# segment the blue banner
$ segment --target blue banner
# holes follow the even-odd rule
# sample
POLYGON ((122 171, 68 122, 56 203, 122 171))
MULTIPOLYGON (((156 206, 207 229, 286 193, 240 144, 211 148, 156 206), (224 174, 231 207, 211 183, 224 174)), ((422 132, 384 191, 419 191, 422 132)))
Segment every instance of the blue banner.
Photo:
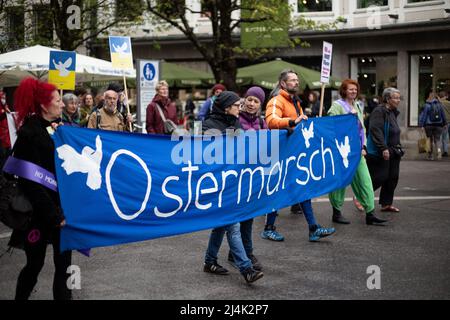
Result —
POLYGON ((301 122, 291 134, 284 130, 271 130, 230 132, 226 135, 214 136, 166 136, 124 133, 63 126, 58 129, 53 136, 56 148, 55 158, 59 192, 67 224, 62 230, 61 250, 91 248, 140 241, 209 229, 245 220, 277 210, 308 199, 314 198, 349 184, 360 161, 361 149, 356 115, 316 118, 301 122))

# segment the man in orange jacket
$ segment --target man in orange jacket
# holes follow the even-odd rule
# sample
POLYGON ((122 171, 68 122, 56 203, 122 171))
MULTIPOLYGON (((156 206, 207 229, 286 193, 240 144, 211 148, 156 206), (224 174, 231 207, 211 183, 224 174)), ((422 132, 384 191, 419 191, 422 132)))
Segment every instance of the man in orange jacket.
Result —
MULTIPOLYGON (((299 81, 297 73, 294 70, 288 69, 282 71, 279 77, 278 85, 271 94, 272 97, 266 107, 266 119, 269 129, 285 129, 292 130, 300 121, 309 119, 303 112, 298 95, 299 85, 299 81)), ((324 228, 316 223, 312 207, 311 200, 307 200, 300 203, 301 207, 309 226, 309 241, 318 241, 320 238, 328 236, 335 232, 335 228, 324 228)), ((275 232, 275 228, 274 224, 275 218, 270 221, 270 215, 268 215, 264 232, 262 234, 262 238, 274 240, 269 237, 275 232)))

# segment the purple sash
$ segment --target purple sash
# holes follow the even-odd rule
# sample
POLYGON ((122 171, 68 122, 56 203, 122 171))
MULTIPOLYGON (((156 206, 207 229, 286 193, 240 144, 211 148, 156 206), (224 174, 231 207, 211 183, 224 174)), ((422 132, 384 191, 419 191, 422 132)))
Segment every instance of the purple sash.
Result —
POLYGON ((18 159, 12 156, 9 156, 2 170, 10 174, 16 175, 22 178, 33 181, 42 185, 48 188, 53 191, 57 192, 57 183, 54 174, 39 166, 28 161, 18 159))
MULTIPOLYGON (((19 159, 12 156, 9 156, 3 168, 3 171, 20 177, 40 184, 48 188, 53 191, 57 192, 57 183, 54 174, 39 166, 31 162, 19 159)), ((90 256, 90 249, 82 249, 78 251, 82 254, 88 257, 90 256)))
MULTIPOLYGON (((358 115, 357 113, 358 118, 358 122, 359 132, 361 143, 361 147, 365 146, 364 145, 365 139, 364 128, 363 128, 360 120, 358 115)), ((347 113, 351 113, 352 109, 352 107, 343 99, 336 100, 344 109, 347 113)))

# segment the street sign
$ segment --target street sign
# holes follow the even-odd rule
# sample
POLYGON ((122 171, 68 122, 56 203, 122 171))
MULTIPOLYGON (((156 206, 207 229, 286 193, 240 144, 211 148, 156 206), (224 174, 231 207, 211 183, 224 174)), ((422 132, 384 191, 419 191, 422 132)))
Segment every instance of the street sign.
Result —
POLYGON ((146 109, 152 100, 156 93, 155 89, 156 85, 159 81, 161 72, 160 64, 160 60, 137 60, 137 94, 138 98, 137 105, 137 117, 138 125, 142 127, 141 132, 146 132, 145 128, 146 120, 146 109))
POLYGON ((58 89, 63 90, 75 90, 75 81, 76 59, 76 52, 66 51, 50 51, 49 64, 49 73, 48 82, 56 85, 58 89))

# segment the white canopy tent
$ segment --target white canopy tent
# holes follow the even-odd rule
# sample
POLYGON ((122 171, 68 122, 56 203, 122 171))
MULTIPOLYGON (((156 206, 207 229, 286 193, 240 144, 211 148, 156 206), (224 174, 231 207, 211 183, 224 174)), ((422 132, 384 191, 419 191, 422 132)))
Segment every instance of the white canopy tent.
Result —
MULTIPOLYGON (((62 51, 60 50, 38 45, 6 53, 0 55, 0 87, 4 87, 17 86, 24 77, 33 76, 42 80, 47 79, 49 64, 50 51, 62 51)), ((136 78, 136 69, 125 70, 112 67, 112 62, 83 55, 76 53, 76 82, 79 83, 93 81, 102 81, 117 80, 123 77, 124 72, 127 78, 136 78)))

